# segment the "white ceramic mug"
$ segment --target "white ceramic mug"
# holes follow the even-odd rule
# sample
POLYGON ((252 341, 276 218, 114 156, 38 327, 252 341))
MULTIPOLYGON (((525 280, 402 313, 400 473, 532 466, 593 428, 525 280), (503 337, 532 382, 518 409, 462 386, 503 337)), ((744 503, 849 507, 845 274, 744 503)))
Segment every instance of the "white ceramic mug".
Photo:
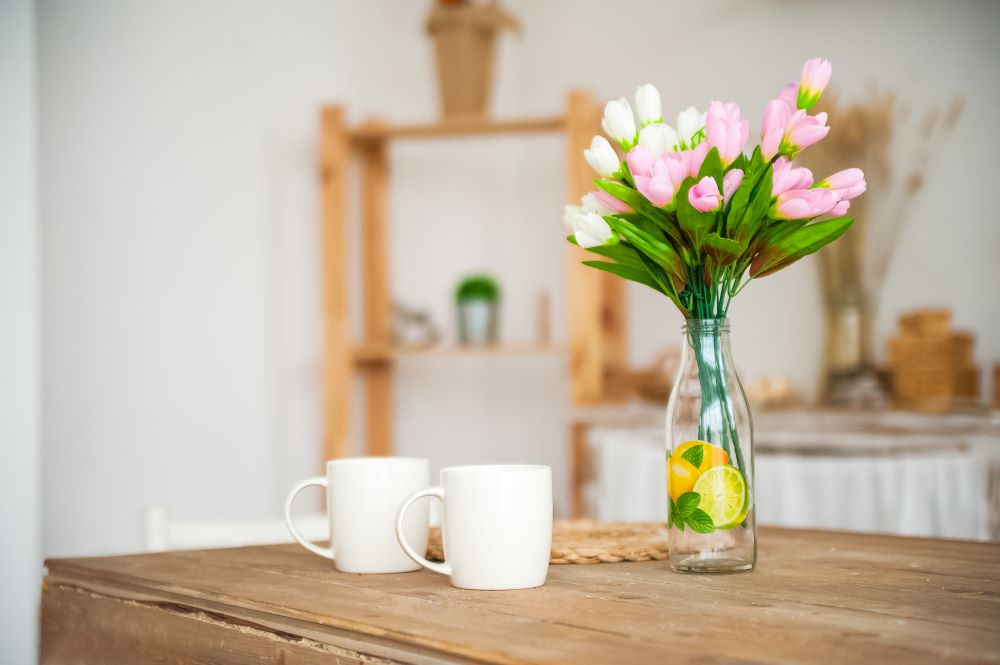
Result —
MULTIPOLYGON (((327 462, 327 475, 302 481, 292 489, 285 503, 285 519, 292 536, 308 550, 333 561, 339 571, 353 573, 388 573, 412 571, 420 569, 401 548, 396 537, 396 515, 399 504, 416 490, 426 487, 429 481, 429 464, 426 459, 382 457, 336 459, 327 462), (320 547, 303 538, 296 528, 291 514, 292 504, 297 494, 308 486, 326 487, 331 544, 329 548, 320 547)), ((414 547, 426 551, 428 532, 428 511, 426 505, 412 513, 400 528, 414 547)))
POLYGON ((441 472, 441 485, 413 493, 400 506, 396 523, 396 535, 406 554, 416 562, 432 571, 450 576, 452 585, 461 588, 487 590, 519 589, 542 586, 546 579, 551 548, 552 526, 552 488, 550 467, 531 465, 482 465, 444 468, 441 472), (407 511, 421 497, 438 497, 443 503, 442 533, 445 563, 433 563, 424 558, 422 541, 412 540, 407 530, 407 511))

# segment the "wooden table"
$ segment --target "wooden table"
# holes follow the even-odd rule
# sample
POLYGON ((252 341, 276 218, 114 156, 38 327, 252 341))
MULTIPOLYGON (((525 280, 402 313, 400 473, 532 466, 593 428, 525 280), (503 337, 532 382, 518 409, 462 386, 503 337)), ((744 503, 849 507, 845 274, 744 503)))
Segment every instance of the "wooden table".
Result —
POLYGON ((551 566, 547 586, 532 591, 476 592, 450 588, 447 578, 428 572, 366 576, 337 573, 326 561, 292 545, 49 561, 42 598, 42 663, 289 663, 670 663, 943 663, 1000 662, 1000 544, 761 528, 759 569, 751 574, 695 576, 672 573, 664 562, 551 566))

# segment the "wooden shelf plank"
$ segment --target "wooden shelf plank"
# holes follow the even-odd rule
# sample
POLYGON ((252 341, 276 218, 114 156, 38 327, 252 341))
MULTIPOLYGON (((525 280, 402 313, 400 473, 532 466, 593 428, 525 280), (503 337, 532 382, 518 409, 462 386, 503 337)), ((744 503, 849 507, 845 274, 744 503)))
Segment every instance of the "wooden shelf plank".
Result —
POLYGON ((560 354, 566 352, 566 346, 558 344, 542 344, 530 342, 515 342, 484 346, 461 346, 446 344, 429 347, 397 347, 375 344, 362 344, 355 347, 353 355, 355 362, 359 364, 376 364, 387 363, 399 357, 449 357, 472 356, 502 356, 560 354))
POLYGON ((537 133, 561 132, 566 125, 565 116, 558 116, 520 119, 495 120, 480 118, 458 119, 449 119, 430 124, 392 125, 377 126, 363 125, 352 131, 352 141, 363 144, 374 141, 414 138, 444 138, 482 135, 480 136, 537 133))

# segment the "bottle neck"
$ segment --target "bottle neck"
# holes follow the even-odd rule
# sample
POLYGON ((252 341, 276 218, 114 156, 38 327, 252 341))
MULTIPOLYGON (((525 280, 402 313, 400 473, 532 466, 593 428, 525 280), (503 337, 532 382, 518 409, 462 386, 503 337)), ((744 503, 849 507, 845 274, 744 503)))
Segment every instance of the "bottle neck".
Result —
POLYGON ((690 337, 728 337, 730 330, 730 321, 726 318, 717 318, 715 319, 687 319, 682 328, 684 335, 690 337))

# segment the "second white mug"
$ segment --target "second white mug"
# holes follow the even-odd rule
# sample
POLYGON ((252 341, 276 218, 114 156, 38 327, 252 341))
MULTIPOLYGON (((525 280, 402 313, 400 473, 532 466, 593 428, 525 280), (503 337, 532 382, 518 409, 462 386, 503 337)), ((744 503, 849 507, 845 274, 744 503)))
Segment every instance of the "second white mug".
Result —
POLYGON ((432 571, 450 576, 453 585, 460 588, 486 590, 520 589, 542 586, 546 579, 551 548, 552 524, 552 488, 550 467, 534 465, 484 465, 442 468, 440 485, 415 492, 403 502, 397 515, 396 534, 402 548, 412 560, 432 571), (422 544, 409 539, 405 528, 407 511, 421 497, 436 497, 443 502, 442 533, 445 563, 433 563, 424 558, 422 544))

